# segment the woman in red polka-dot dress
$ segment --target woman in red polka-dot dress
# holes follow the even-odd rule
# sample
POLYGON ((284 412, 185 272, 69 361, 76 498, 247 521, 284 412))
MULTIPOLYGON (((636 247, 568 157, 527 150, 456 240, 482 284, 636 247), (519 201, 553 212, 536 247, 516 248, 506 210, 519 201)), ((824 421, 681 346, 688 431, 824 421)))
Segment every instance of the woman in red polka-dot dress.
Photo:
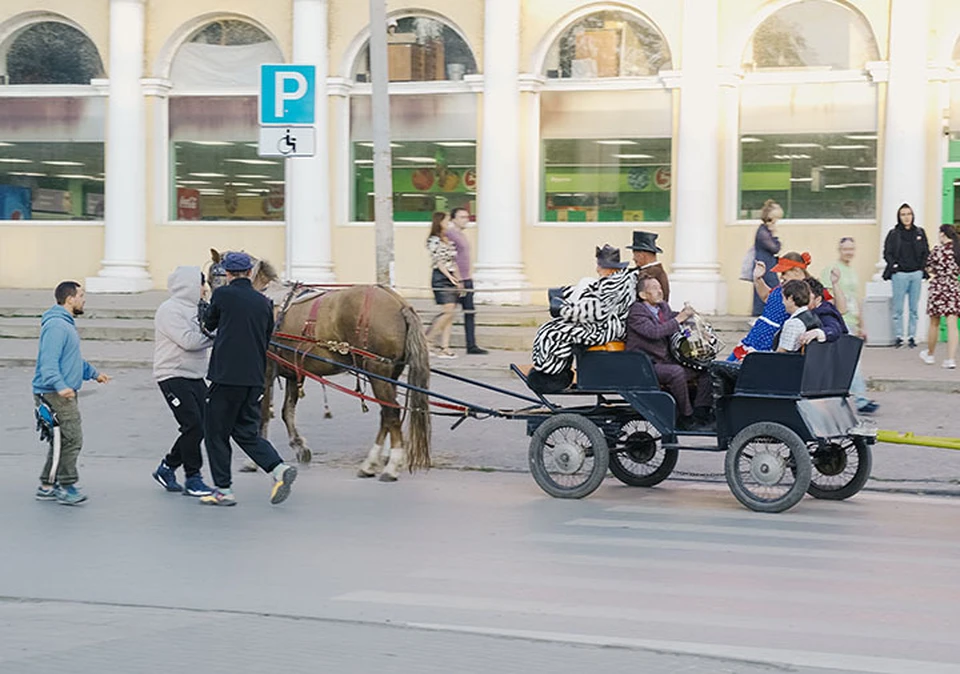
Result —
POLYGON ((935 364, 934 353, 939 335, 941 317, 945 317, 948 331, 947 358, 942 364, 943 368, 956 369, 956 355, 958 347, 958 316, 960 312, 960 247, 960 239, 956 230, 952 225, 944 224, 939 229, 939 244, 931 252, 927 260, 926 269, 929 275, 928 304, 927 312, 930 317, 930 325, 928 333, 928 348, 920 353, 920 358, 927 364, 935 364))

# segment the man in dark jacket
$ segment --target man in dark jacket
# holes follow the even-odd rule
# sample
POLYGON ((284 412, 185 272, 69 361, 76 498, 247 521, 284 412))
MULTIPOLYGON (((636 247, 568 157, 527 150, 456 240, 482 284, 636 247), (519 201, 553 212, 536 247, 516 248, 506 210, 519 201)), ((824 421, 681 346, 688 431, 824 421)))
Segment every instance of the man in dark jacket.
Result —
POLYGON ((912 349, 916 344, 915 338, 918 319, 918 307, 924 270, 929 252, 929 245, 924 230, 914 222, 914 213, 911 207, 905 203, 898 209, 897 224, 888 234, 885 240, 883 253, 886 267, 883 273, 883 279, 892 281, 893 300, 892 309, 892 318, 896 348, 903 346, 903 313, 904 299, 908 298, 909 314, 907 334, 908 346, 912 349))
POLYGON ((678 427, 682 430, 696 430, 704 426, 709 420, 712 402, 712 395, 710 379, 707 373, 684 367, 670 354, 669 345, 671 337, 680 330, 680 324, 692 316, 695 312, 689 306, 675 313, 663 299, 663 292, 656 278, 642 278, 639 282, 639 301, 633 304, 628 315, 626 351, 644 351, 651 359, 659 382, 666 387, 675 400, 679 414, 678 427), (696 398, 691 406, 689 383, 696 381, 696 398))
POLYGON ((223 265, 229 284, 214 291, 204 319, 204 327, 209 331, 217 330, 210 360, 207 379, 211 382, 207 395, 205 413, 205 438, 211 471, 216 488, 213 493, 200 499, 202 504, 228 506, 237 504, 232 492, 230 467, 231 451, 229 442, 231 437, 260 468, 272 475, 275 481, 271 494, 271 503, 278 504, 285 500, 297 475, 296 467, 284 463, 275 448, 265 439, 259 436, 261 417, 260 405, 264 391, 264 374, 267 348, 274 326, 272 303, 254 288, 249 277, 253 262, 247 254, 231 252, 224 257, 223 265))
POLYGON ((663 252, 656 243, 659 234, 642 231, 633 231, 632 245, 625 247, 633 252, 633 258, 639 278, 649 277, 657 279, 661 287, 664 301, 669 303, 670 293, 669 279, 661 263, 658 259, 658 254, 663 252))

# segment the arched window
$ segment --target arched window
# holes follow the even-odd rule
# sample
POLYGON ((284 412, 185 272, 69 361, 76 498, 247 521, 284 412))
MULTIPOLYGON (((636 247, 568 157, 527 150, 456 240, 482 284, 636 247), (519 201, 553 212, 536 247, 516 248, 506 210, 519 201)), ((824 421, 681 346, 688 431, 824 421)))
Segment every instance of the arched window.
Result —
POLYGON ((869 26, 860 15, 850 8, 830 0, 803 0, 781 9, 764 21, 756 30, 745 53, 743 65, 745 69, 762 68, 799 68, 862 69, 866 63, 879 58, 876 42, 869 26))
MULTIPOLYGON (((407 16, 388 20, 388 73, 390 81, 417 81, 460 80, 464 75, 476 73, 476 61, 470 47, 457 31, 439 19, 427 16, 407 16)), ((352 77, 357 81, 366 82, 370 79, 369 56, 369 47, 365 46, 355 64, 352 77)))
MULTIPOLYGON (((476 167, 477 95, 464 91, 446 93, 405 91, 391 96, 390 103, 394 221, 429 222, 433 213, 463 206, 472 214, 476 212, 477 171, 476 167)), ((429 82, 439 80, 461 80, 463 75, 476 73, 476 62, 471 49, 459 32, 442 20, 426 16, 406 16, 391 20, 388 29, 388 57, 389 79, 393 82, 429 82)), ((350 99, 350 132, 353 194, 351 220, 361 222, 374 220, 372 125, 371 99, 369 95, 354 92, 350 99)), ((369 79, 369 49, 365 46, 353 67, 354 80, 362 83, 369 79)))
POLYGON ((540 97, 541 175, 542 185, 539 219, 543 222, 667 222, 671 219, 672 94, 658 82, 651 88, 648 83, 629 90, 596 90, 596 78, 650 77, 672 67, 669 49, 658 28, 640 16, 621 11, 600 11, 587 16, 566 27, 547 52, 542 73, 548 78, 540 97), (572 90, 570 85, 553 87, 553 80, 569 78, 582 84, 583 90, 572 90))
POLYGON ((91 80, 103 76, 102 62, 96 47, 82 31, 65 23, 49 20, 30 24, 14 33, 0 48, 0 80, 11 85, 43 89, 43 96, 5 96, 0 90, 0 220, 103 220, 105 100, 91 85, 91 80))
POLYGON ((740 219, 757 219, 764 201, 772 198, 784 206, 785 218, 807 220, 875 219, 878 127, 876 86, 864 72, 866 63, 880 58, 870 26, 860 14, 833 0, 801 0, 774 13, 758 27, 744 52, 744 68, 770 71, 763 76, 746 73, 740 95, 740 219), (846 75, 818 81, 818 72, 847 71, 846 75), (799 84, 790 72, 800 69, 810 72, 799 84), (770 74, 778 71, 786 73, 782 79, 770 74))
POLYGON ((626 77, 655 75, 662 69, 671 69, 671 57, 665 41, 657 29, 639 16, 620 11, 601 11, 582 18, 565 30, 550 48, 545 61, 544 75, 551 78, 575 78, 626 77))
POLYGON ((171 193, 169 218, 173 220, 236 220, 259 221, 284 219, 284 165, 281 159, 259 158, 257 150, 258 128, 257 96, 260 64, 283 62, 281 50, 264 31, 250 23, 233 18, 208 23, 198 30, 178 49, 171 67, 172 86, 169 111, 170 173, 175 188, 171 193))

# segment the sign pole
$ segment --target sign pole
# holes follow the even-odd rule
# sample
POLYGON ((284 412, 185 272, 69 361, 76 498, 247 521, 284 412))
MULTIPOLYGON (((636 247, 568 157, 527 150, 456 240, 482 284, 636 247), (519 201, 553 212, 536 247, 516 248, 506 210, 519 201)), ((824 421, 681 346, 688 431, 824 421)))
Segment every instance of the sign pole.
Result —
POLYGON ((370 29, 369 52, 372 92, 372 114, 375 206, 376 283, 393 286, 394 255, 392 163, 391 159, 388 78, 386 5, 385 0, 370 0, 370 29))

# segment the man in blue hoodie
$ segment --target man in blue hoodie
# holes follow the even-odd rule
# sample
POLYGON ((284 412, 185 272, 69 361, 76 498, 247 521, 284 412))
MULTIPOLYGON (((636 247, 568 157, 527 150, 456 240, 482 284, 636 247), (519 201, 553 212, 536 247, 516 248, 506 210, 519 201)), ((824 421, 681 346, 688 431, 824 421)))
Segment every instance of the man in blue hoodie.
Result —
POLYGON ((106 383, 111 377, 101 373, 83 359, 80 352, 80 339, 73 319, 83 314, 85 298, 81 284, 71 281, 64 281, 55 288, 56 304, 42 315, 37 364, 32 385, 36 407, 45 404, 53 411, 59 424, 61 438, 58 457, 55 445, 51 445, 36 494, 38 500, 56 501, 65 505, 78 505, 88 498, 75 486, 78 480, 77 461, 82 445, 81 419, 77 402, 77 393, 86 379, 106 383))

